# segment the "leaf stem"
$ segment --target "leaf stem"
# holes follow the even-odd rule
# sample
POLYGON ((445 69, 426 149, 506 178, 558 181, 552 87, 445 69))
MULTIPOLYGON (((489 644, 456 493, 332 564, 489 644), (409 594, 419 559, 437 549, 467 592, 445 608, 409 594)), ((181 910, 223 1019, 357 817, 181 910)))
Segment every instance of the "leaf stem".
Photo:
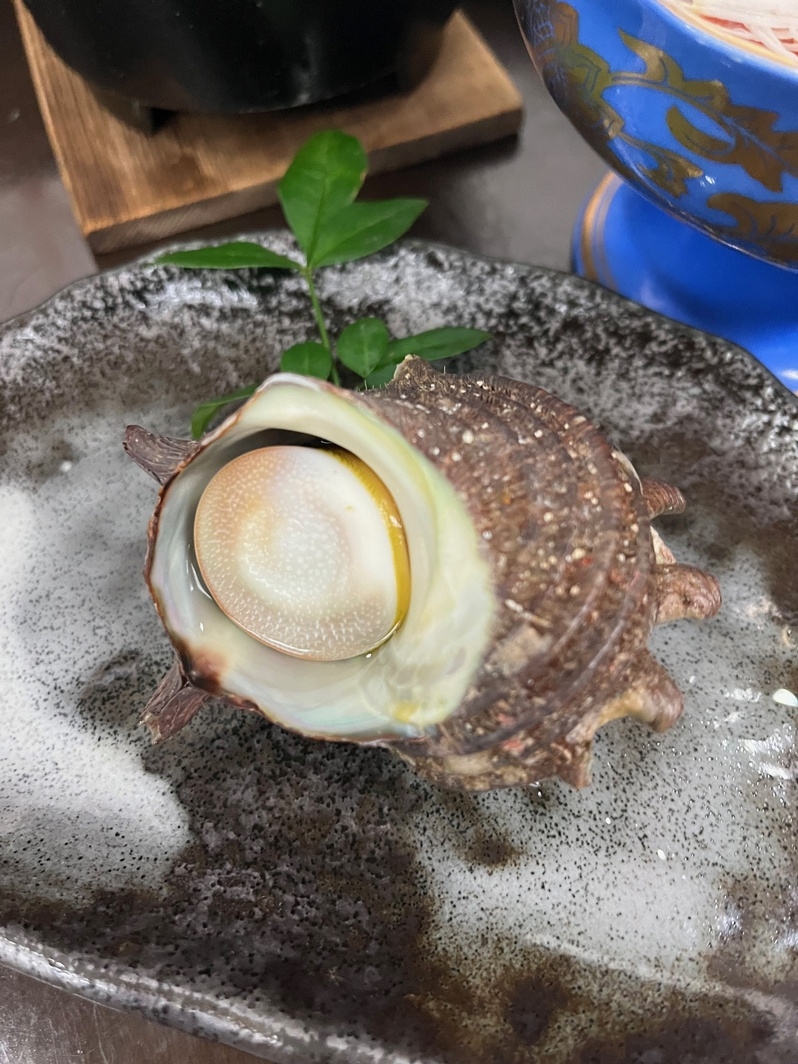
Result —
MULTIPOLYGON (((329 337, 324 320, 320 302, 318 297, 313 279, 313 270, 306 265, 301 271, 307 285, 316 323, 322 343, 333 355, 329 337)), ((331 378, 334 384, 340 385, 340 379, 336 365, 334 355, 331 370, 331 378)))

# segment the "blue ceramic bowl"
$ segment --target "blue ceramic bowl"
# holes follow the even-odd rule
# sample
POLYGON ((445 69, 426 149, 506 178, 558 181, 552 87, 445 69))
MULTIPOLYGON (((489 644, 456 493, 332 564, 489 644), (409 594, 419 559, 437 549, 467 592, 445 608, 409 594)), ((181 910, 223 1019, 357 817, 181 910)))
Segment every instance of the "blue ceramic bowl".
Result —
POLYGON ((656 204, 729 245, 791 270, 798 270, 798 63, 713 29, 673 0, 515 0, 520 25, 534 62, 555 101, 589 143, 617 173, 656 204))

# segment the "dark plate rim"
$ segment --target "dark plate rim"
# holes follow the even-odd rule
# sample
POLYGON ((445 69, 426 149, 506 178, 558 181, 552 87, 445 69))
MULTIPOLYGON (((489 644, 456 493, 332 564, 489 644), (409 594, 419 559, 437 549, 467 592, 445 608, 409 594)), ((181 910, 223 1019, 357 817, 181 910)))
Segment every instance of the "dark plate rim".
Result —
MULTIPOLYGON (((474 251, 439 241, 410 237, 396 242, 376 255, 390 255, 395 248, 406 247, 419 250, 438 250, 468 260, 515 267, 582 287, 594 292, 611 305, 634 307, 643 315, 658 321, 667 322, 669 326, 690 336, 708 339, 740 354, 756 368, 762 371, 779 392, 798 404, 798 392, 791 391, 769 368, 746 349, 730 340, 686 324, 612 291, 600 284, 568 271, 527 263, 474 251)), ((0 336, 24 327, 29 321, 47 310, 50 304, 74 292, 92 287, 104 278, 159 265, 157 258, 164 254, 216 245, 202 240, 179 240, 164 245, 124 263, 78 279, 54 291, 48 298, 0 323, 0 336)), ((267 247, 270 236, 283 237, 292 235, 286 227, 267 230, 249 231, 232 234, 220 243, 240 241, 264 242, 267 247)), ((236 269, 221 269, 216 271, 198 270, 192 272, 217 272, 221 275, 244 272, 236 269)), ((164 263, 163 268, 181 269, 164 263)))

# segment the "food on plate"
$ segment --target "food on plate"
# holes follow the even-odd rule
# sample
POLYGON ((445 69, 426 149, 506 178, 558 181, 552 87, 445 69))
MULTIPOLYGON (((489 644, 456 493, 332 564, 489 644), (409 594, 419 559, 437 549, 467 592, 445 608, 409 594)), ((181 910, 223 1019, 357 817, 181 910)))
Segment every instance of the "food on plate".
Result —
POLYGON ((155 436, 136 426, 128 429, 124 447, 163 486, 150 525, 145 577, 176 654, 174 663, 147 706, 143 718, 156 741, 177 733, 209 697, 218 697, 309 737, 387 746, 436 784, 472 790, 527 784, 555 775, 580 788, 589 783, 593 736, 602 723, 629 714, 662 731, 678 719, 684 703, 675 683, 646 648, 654 624, 715 615, 721 604, 717 581, 700 570, 679 564, 650 523, 652 518, 684 509, 681 493, 666 484, 639 478, 629 461, 577 410, 537 387, 499 377, 445 375, 410 357, 384 389, 353 393, 315 379, 287 374, 273 375, 224 423, 197 443, 155 436))
POLYGON ((740 41, 753 44, 779 57, 792 62, 798 61, 798 8, 793 0, 667 0, 678 11, 685 8, 700 18, 709 29, 719 28, 740 41))

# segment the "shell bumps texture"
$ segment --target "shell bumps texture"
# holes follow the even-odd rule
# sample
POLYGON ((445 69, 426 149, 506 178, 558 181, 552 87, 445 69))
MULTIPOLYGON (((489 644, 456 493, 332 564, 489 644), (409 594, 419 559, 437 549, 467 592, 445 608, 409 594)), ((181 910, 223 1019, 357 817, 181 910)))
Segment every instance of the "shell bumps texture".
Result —
MULTIPOLYGON (((678 688, 646 648, 654 623, 713 616, 721 606, 717 581, 699 570, 679 564, 650 525, 652 517, 685 508, 680 492, 666 484, 640 479, 627 461, 580 412, 539 388, 503 378, 440 374, 418 359, 408 359, 389 386, 359 399, 419 449, 449 480, 467 506, 492 567, 497 607, 490 648, 458 711, 421 738, 387 744, 425 776, 445 786, 474 790, 527 784, 555 775, 578 787, 589 784, 593 737, 603 722, 630 714, 661 731, 679 717, 684 703, 678 688)), ((170 736, 186 724, 208 696, 225 693, 197 689, 184 651, 147 705, 144 718, 156 740, 170 736)), ((197 445, 152 436, 135 427, 128 430, 125 445, 132 457, 163 484, 194 458, 197 445)))

